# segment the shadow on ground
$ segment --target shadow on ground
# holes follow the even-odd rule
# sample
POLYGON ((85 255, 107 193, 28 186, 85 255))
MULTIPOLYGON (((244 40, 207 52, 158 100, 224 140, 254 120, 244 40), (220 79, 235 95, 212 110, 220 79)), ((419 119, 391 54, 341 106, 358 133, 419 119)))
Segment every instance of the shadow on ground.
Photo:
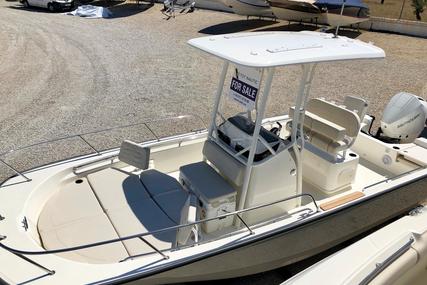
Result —
POLYGON ((77 3, 79 5, 89 5, 104 7, 109 9, 112 13, 112 15, 109 19, 121 18, 131 16, 145 11, 154 6, 151 2, 144 2, 136 0, 131 3, 129 1, 123 0, 111 1, 113 0, 106 0, 84 1, 84 0, 77 3))
MULTIPOLYGON (((346 37, 354 39, 360 36, 361 34, 361 32, 356 30, 342 29, 340 29, 338 33, 338 35, 342 36, 346 36, 346 37)), ((330 33, 334 34, 336 30, 334 29, 336 28, 332 28, 330 29, 325 31, 326 33, 330 33)))
POLYGON ((245 31, 253 29, 270 25, 276 24, 277 22, 269 20, 249 19, 251 20, 238 20, 219 24, 207 27, 199 31, 199 33, 213 35, 228 33, 233 33, 245 31))
POLYGON ((9 6, 6 8, 12 9, 24 11, 28 12, 39 13, 53 13, 51 12, 45 8, 33 7, 25 7, 21 5, 17 5, 19 6, 9 6))
POLYGON ((126 3, 126 4, 114 6, 109 8, 109 9, 112 13, 112 17, 111 15, 110 19, 127 17, 130 16, 143 12, 153 7, 153 4, 149 3, 139 4, 135 3, 135 4, 130 3, 126 3))

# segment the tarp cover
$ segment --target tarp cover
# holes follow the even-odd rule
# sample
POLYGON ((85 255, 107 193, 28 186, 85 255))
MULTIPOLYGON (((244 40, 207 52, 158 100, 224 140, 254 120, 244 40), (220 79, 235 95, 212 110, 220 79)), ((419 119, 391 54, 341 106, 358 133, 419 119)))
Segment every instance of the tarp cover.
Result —
POLYGON ((108 18, 112 16, 112 14, 108 8, 90 5, 81 5, 83 6, 79 6, 76 10, 66 13, 68 15, 78 16, 92 19, 95 18, 108 18))
MULTIPOLYGON (((318 0, 313 4, 318 5, 323 5, 330 6, 341 7, 343 3, 343 0, 318 0)), ((345 3, 345 7, 351 7, 368 8, 368 6, 361 0, 346 0, 345 3)))

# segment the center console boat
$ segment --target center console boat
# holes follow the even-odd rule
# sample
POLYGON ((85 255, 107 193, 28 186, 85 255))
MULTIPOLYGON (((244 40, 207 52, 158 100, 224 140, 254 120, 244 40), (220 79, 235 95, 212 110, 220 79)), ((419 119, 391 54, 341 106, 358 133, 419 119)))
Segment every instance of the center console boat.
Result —
POLYGON ((427 197, 427 140, 421 137, 402 143, 390 143, 368 133, 373 119, 367 115, 368 102, 360 98, 348 96, 341 103, 308 96, 315 71, 330 62, 356 60, 379 60, 385 56, 383 49, 361 41, 322 33, 305 32, 261 32, 210 36, 189 40, 191 46, 222 60, 221 74, 212 108, 211 121, 207 130, 140 143, 126 141, 118 148, 53 163, 21 172, 3 159, 17 174, 2 182, 0 189, 0 278, 6 283, 45 284, 154 284, 230 278, 269 270, 304 259, 334 246, 411 209, 427 197), (292 65, 301 65, 302 77, 293 107, 279 117, 265 118, 266 106, 276 69, 292 65), (235 113, 227 116, 225 109, 231 106, 235 113))

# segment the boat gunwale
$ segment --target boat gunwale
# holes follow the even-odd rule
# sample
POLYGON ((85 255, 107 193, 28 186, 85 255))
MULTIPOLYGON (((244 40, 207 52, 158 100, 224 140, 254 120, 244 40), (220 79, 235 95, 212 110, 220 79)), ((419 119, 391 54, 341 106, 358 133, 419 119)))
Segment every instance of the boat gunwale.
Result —
MULTIPOLYGON (((237 240, 236 243, 228 244, 223 247, 204 252, 197 255, 170 262, 148 269, 147 272, 139 273, 134 277, 130 276, 114 282, 114 284, 120 284, 147 277, 174 269, 183 266, 230 251, 237 248, 245 247, 258 242, 273 238, 278 235, 282 235, 297 230, 301 227, 306 227, 306 226, 326 219, 329 217, 338 215, 339 213, 361 205, 367 202, 400 189, 401 188, 427 178, 427 173, 423 174, 398 184, 393 185, 389 188, 365 196, 331 210, 325 211, 319 211, 302 219, 295 221, 283 226, 258 234, 251 239, 237 240)), ((413 170, 406 174, 415 174, 413 173, 427 169, 426 165, 413 170)), ((96 284, 110 284, 111 280, 107 279, 96 284)), ((385 179, 382 183, 389 183, 391 179, 385 179)), ((401 176, 396 179, 400 180, 405 178, 405 176, 401 176)), ((380 185, 378 182, 374 187, 380 185)))
POLYGON ((343 205, 331 210, 321 212, 321 214, 316 215, 297 221, 288 227, 283 227, 261 234, 254 238, 232 245, 219 249, 215 249, 205 254, 193 258, 170 266, 166 265, 162 268, 152 269, 151 272, 139 273, 135 276, 127 277, 123 277, 119 280, 113 283, 107 280, 99 282, 97 284, 123 284, 145 278, 175 269, 179 267, 188 265, 239 248, 245 247, 259 242, 273 238, 276 236, 285 234, 297 230, 301 227, 318 222, 327 218, 338 215, 341 212, 349 210, 350 208, 359 206, 364 202, 374 200, 383 195, 391 193, 398 190, 403 187, 407 186, 427 178, 427 172, 421 176, 392 187, 375 194, 369 195, 343 205))

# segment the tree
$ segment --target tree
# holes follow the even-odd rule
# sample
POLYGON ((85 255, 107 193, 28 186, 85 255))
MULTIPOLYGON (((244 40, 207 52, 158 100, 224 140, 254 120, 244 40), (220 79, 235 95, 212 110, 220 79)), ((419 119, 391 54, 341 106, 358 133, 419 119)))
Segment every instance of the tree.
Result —
POLYGON ((424 8, 427 4, 427 0, 412 0, 412 4, 411 5, 414 9, 414 14, 416 15, 416 19, 419 20, 421 20, 421 13, 423 13, 424 9, 424 8))

